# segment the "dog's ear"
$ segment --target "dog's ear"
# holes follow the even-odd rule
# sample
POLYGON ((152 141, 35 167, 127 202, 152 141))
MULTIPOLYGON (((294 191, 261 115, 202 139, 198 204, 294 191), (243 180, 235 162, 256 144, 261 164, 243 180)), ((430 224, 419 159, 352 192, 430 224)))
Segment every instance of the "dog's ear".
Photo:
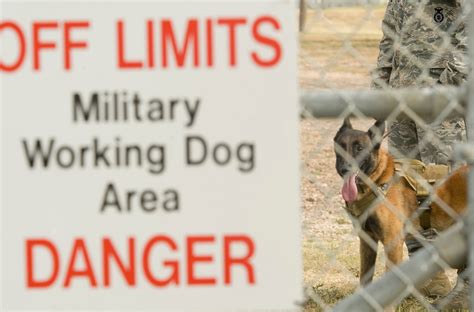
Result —
POLYGON ((337 140, 338 136, 344 131, 348 129, 353 129, 351 122, 349 117, 346 117, 343 122, 343 123, 336 134, 334 138, 334 140, 337 140))
POLYGON ((343 122, 343 126, 342 124, 341 129, 343 128, 348 129, 353 129, 352 125, 350 121, 350 118, 348 117, 346 117, 343 122))
POLYGON ((370 138, 374 145, 374 149, 378 149, 380 146, 383 139, 383 136, 385 132, 385 120, 377 120, 373 126, 368 130, 368 134, 370 138))

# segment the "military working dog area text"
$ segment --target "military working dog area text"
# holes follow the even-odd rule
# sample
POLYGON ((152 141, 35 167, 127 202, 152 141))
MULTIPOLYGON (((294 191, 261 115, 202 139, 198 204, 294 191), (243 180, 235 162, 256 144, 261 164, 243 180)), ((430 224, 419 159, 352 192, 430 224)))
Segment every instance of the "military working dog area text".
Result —
MULTIPOLYGON (((335 157, 333 147, 333 138, 341 123, 341 119, 319 119, 305 118, 300 123, 302 174, 301 186, 303 206, 302 217, 303 239, 304 273, 305 286, 311 288, 328 308, 349 295, 357 288, 359 281, 359 253, 358 238, 354 231, 350 220, 343 208, 344 204, 340 193, 342 182, 335 169, 335 157)), ((299 77, 300 87, 305 90, 316 90, 367 89, 370 85, 370 71, 375 67, 378 53, 378 45, 382 36, 381 25, 385 7, 381 6, 371 7, 355 7, 333 8, 322 10, 308 10, 305 31, 300 34, 299 77)), ((397 310, 402 311, 424 311, 424 307, 411 297, 403 301, 397 310)), ((374 123, 372 119, 353 121, 355 128, 366 129, 374 123)), ((309 300, 304 307, 304 311, 317 311, 322 310, 319 304, 309 300)), ((383 252, 377 260, 376 279, 384 272, 383 252)), ((447 272, 454 283, 455 272, 447 272)))

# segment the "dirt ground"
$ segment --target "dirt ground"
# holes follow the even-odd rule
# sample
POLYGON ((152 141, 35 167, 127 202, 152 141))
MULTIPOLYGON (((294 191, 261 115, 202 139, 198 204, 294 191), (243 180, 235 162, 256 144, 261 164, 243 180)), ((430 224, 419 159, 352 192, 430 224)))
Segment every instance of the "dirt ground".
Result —
MULTIPOLYGON (((303 174, 302 182, 303 210, 302 215, 304 266, 304 281, 309 290, 310 299, 305 306, 304 311, 319 311, 331 307, 339 300, 353 292, 358 286, 359 263, 358 248, 358 239, 353 231, 351 223, 343 208, 343 202, 340 192, 342 182, 334 169, 335 161, 332 139, 341 123, 341 119, 323 120, 306 119, 301 121, 301 154, 303 174)), ((306 29, 300 36, 299 78, 302 89, 361 89, 368 88, 370 84, 370 71, 375 67, 378 51, 378 44, 382 35, 380 27, 384 12, 384 7, 356 7, 354 8, 334 8, 316 12, 309 10, 306 29)), ((414 299, 403 300, 397 311, 424 311, 423 307, 414 299)), ((366 129, 374 122, 370 120, 359 120, 353 123, 357 127, 366 129)), ((383 271, 383 257, 379 257, 376 274, 378 277, 383 271)))

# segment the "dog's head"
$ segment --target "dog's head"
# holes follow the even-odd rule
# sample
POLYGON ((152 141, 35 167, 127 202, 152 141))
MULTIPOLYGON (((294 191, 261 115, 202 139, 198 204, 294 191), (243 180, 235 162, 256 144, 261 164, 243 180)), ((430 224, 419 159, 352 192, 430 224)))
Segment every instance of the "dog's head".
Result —
POLYGON ((346 202, 351 202, 356 200, 358 192, 357 187, 357 174, 362 171, 366 176, 370 176, 376 168, 378 163, 378 154, 385 130, 385 120, 377 120, 373 126, 367 131, 360 131, 353 128, 349 118, 346 118, 334 138, 334 145, 336 156, 336 169, 338 173, 344 180, 342 192, 343 197, 346 202))

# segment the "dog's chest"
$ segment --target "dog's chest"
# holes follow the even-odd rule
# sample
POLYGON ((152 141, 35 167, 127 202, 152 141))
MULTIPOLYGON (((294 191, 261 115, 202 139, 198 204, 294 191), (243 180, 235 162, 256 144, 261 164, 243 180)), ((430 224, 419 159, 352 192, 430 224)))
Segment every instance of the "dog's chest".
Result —
POLYGON ((367 216, 362 216, 356 217, 347 211, 352 217, 353 225, 355 229, 361 229, 370 236, 379 240, 383 240, 383 233, 381 225, 380 220, 375 212, 367 216))

